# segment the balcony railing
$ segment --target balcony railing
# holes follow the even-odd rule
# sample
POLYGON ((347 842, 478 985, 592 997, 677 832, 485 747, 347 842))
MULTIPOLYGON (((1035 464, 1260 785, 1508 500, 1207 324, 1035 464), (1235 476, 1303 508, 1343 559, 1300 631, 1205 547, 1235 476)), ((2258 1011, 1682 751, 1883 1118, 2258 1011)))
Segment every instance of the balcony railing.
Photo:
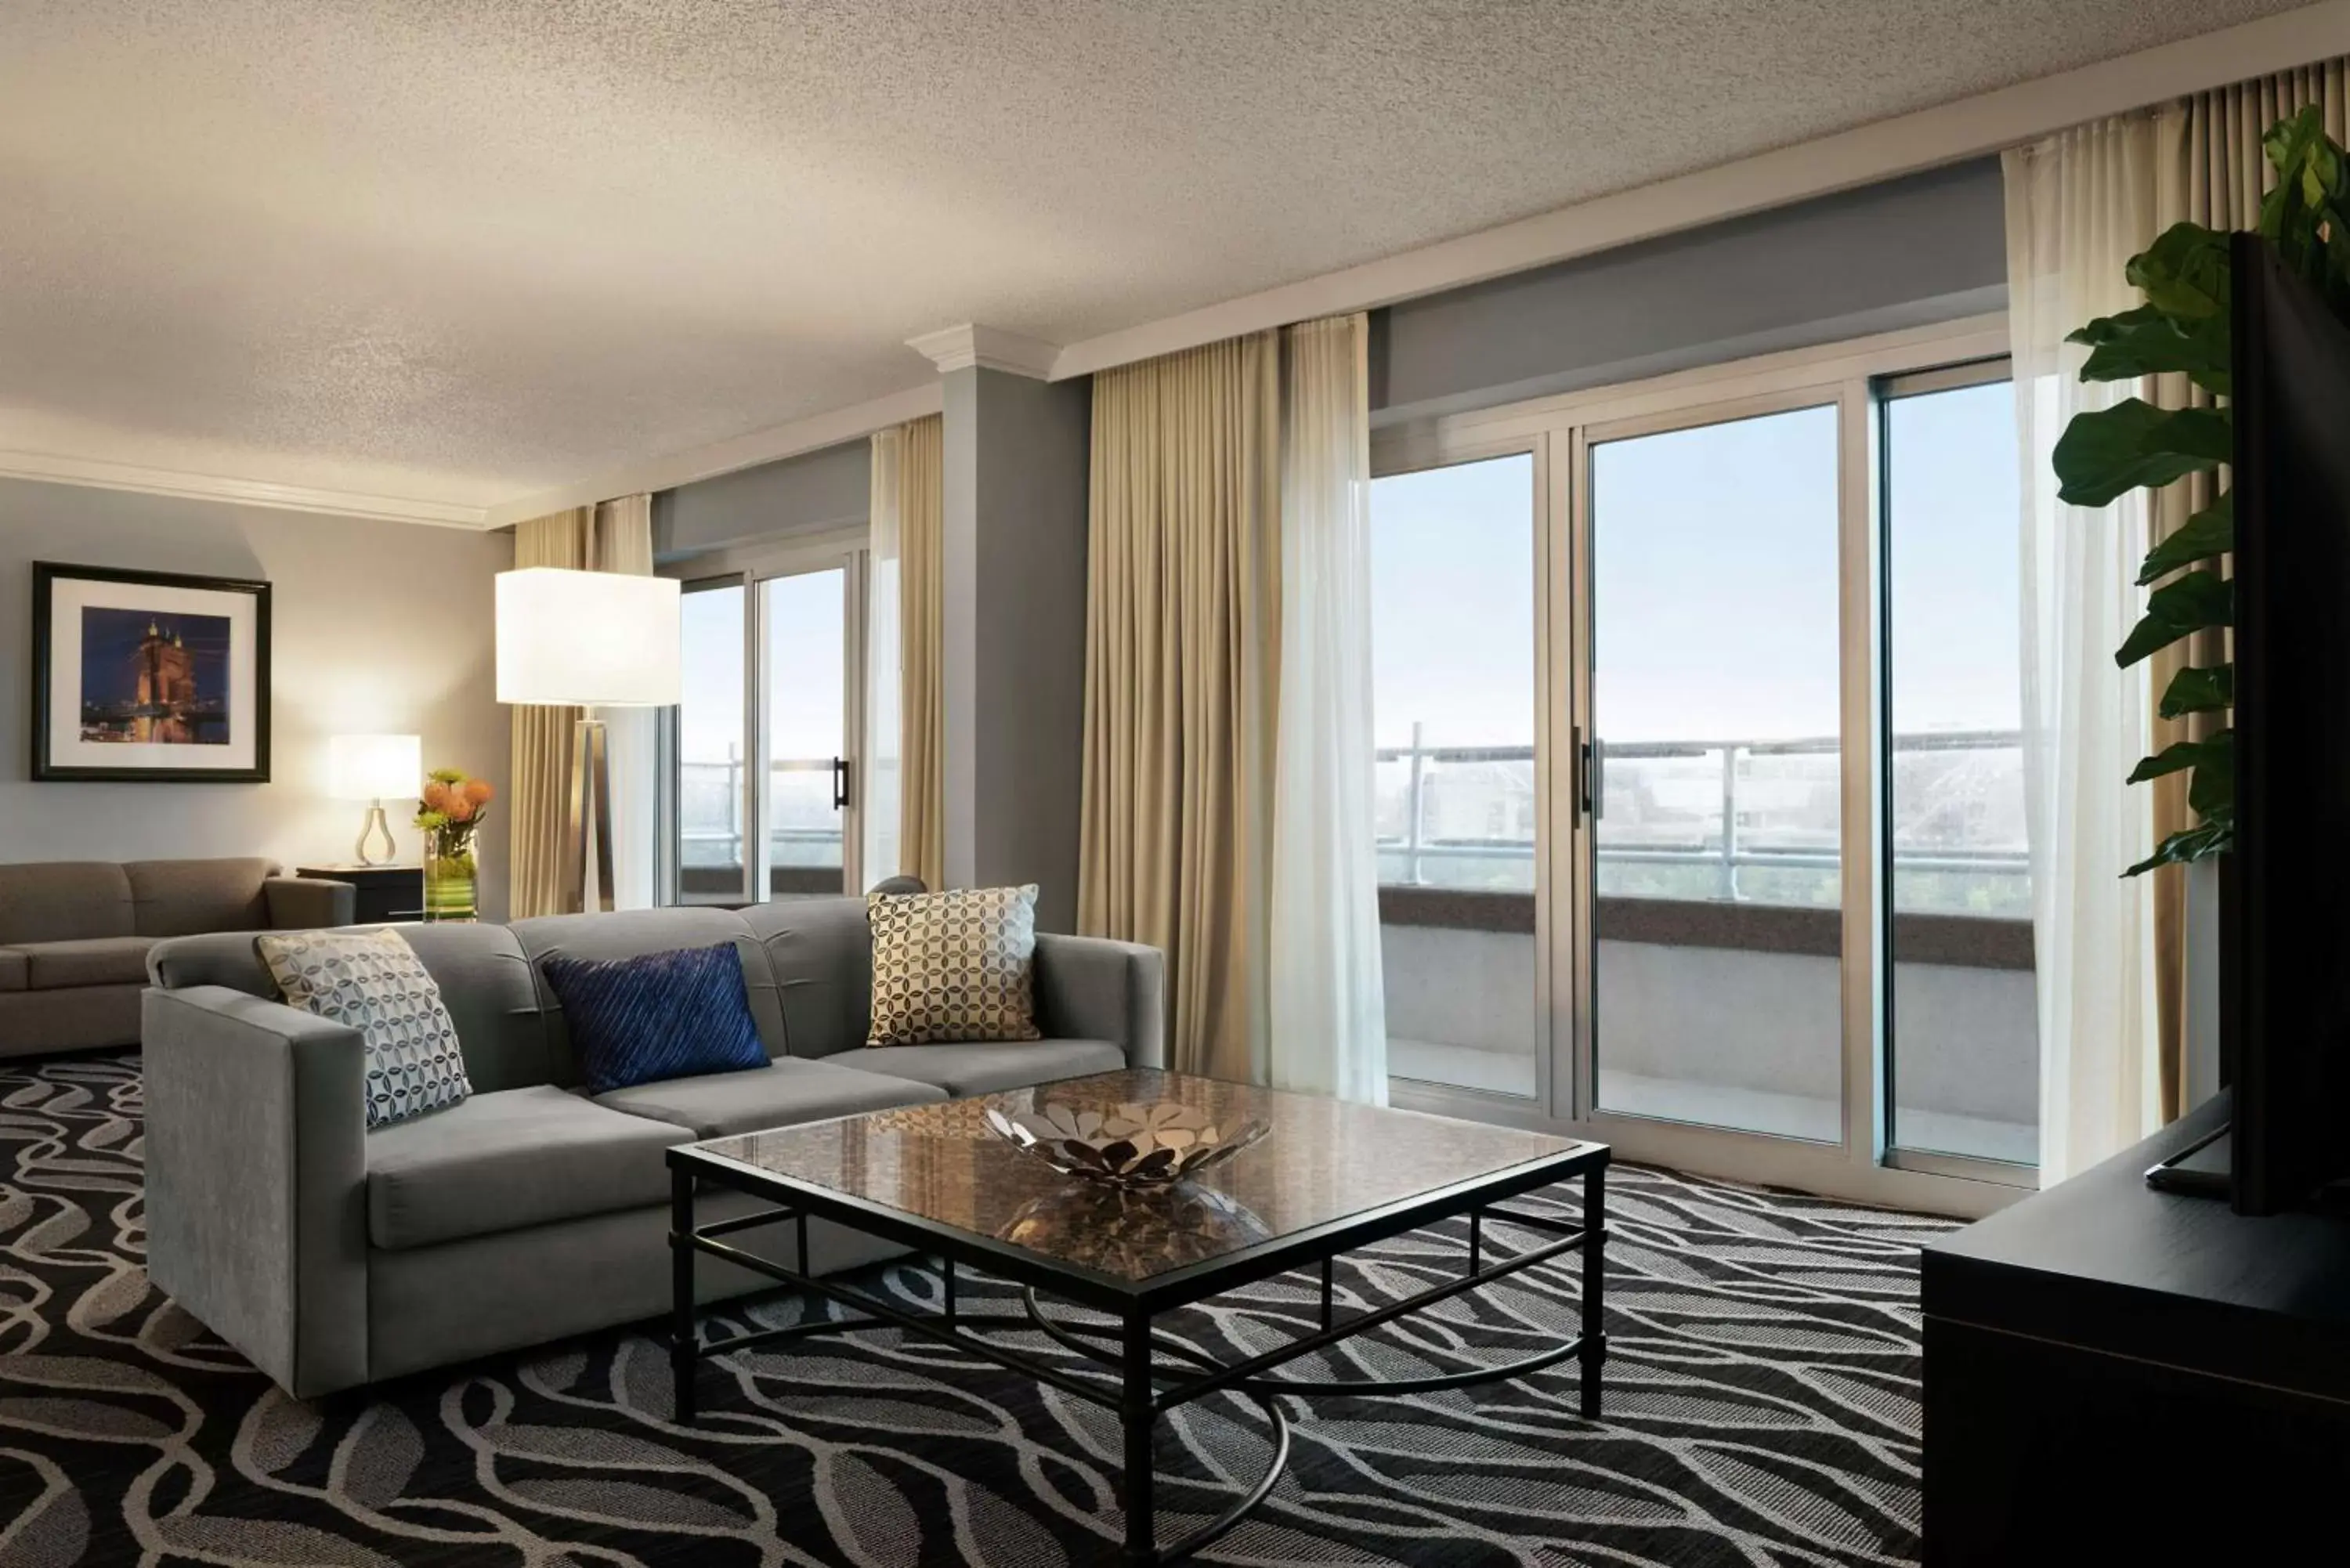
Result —
MULTIPOLYGON (((1777 841, 1750 827, 1741 791, 1756 784, 1742 763, 1753 758, 1834 756, 1841 750, 1837 738, 1783 740, 1696 740, 1608 744, 1601 755, 1602 828, 1595 854, 1601 865, 1707 867, 1712 871, 1712 897, 1735 901, 1747 898, 1740 873, 1747 869, 1834 871, 1841 863, 1832 824, 1816 831, 1814 842, 1777 841), (1610 842, 1605 827, 1607 769, 1617 763, 1718 757, 1719 808, 1711 828, 1678 842, 1654 836, 1634 843, 1610 842)), ((1383 867, 1401 861, 1402 877, 1382 874, 1388 885, 1429 886, 1430 861, 1531 861, 1536 849, 1532 833, 1507 836, 1431 836, 1427 831, 1430 765, 1532 763, 1536 753, 1532 745, 1431 747, 1421 742, 1421 725, 1414 724, 1412 745, 1378 749, 1378 763, 1409 764, 1404 804, 1405 832, 1378 839, 1383 867)), ((2029 857, 2022 849, 1902 846, 1896 823, 1895 870, 2023 878, 2029 872, 2029 857)), ((1896 735, 1891 742, 1894 753, 2021 751, 2021 734, 2013 731, 1966 731, 1896 735)), ((1530 779, 1523 795, 1531 801, 1536 794, 1530 779)))
MULTIPOLYGON (((744 846, 743 761, 720 762, 682 761, 679 764, 680 863, 686 867, 741 867, 744 846)), ((831 826, 776 826, 768 831, 769 860, 773 866, 838 867, 843 836, 837 818, 831 826)), ((831 769, 831 759, 776 759, 770 763, 770 776, 806 774, 831 769)))

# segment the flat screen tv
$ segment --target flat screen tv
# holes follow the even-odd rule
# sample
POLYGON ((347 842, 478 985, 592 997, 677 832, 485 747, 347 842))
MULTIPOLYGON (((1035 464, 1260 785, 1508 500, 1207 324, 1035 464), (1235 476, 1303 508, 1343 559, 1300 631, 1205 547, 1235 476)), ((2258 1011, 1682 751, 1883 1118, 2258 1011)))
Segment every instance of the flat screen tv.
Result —
POLYGON ((2350 1177, 2350 334, 2314 291, 2285 268, 2267 241, 2240 233, 2232 245, 2232 356, 2236 844, 2220 867, 2220 1058, 2230 1083, 2230 1191, 2237 1211, 2262 1215, 2307 1204, 2327 1184, 2350 1177))

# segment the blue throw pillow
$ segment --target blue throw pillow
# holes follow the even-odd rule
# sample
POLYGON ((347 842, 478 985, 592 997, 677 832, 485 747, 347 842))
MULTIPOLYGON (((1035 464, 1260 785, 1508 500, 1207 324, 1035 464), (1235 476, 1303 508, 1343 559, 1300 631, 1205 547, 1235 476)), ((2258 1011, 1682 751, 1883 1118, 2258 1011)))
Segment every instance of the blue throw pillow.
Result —
POLYGON ((751 1014, 739 952, 731 942, 708 947, 664 951, 609 961, 551 956, 541 966, 564 1012, 572 1048, 590 1094, 598 1094, 645 1083, 766 1066, 769 1059, 751 1014))

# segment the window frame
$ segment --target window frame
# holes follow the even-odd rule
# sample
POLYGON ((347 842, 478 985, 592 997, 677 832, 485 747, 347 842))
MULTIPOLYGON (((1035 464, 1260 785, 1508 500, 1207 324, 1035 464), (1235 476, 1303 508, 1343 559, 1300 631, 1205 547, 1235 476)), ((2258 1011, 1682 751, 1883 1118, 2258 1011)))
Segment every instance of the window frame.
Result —
POLYGON ((1483 439, 1439 426, 1409 448, 1390 448, 1385 467, 1375 440, 1372 480, 1519 456, 1531 457, 1531 510, 1534 587, 1535 843, 1534 851, 1535 1087, 1532 1097, 1478 1088, 1389 1076, 1391 1098, 1401 1094, 1442 1113, 1513 1125, 1538 1125, 1524 1118, 1555 1103, 1553 1041, 1561 1023, 1553 964, 1563 944, 1554 922, 1571 916, 1550 893, 1556 867, 1549 800, 1555 788, 1555 700, 1546 632, 1554 604, 1566 602, 1565 565, 1554 543, 1550 442, 1541 433, 1483 439))
MULTIPOLYGON (((1893 649, 1891 410, 1901 399, 2013 381, 2012 356, 2003 351, 1998 355, 1876 378, 1872 384, 1872 445, 1878 456, 1874 475, 1878 549, 1878 647, 1887 669, 1878 684, 1877 730, 1888 750, 1887 765, 1880 769, 1879 818, 1886 826, 1877 846, 1885 907, 1879 940, 1885 973, 1890 977, 1897 956, 1891 949, 1896 909, 1893 775, 1888 755, 1894 724, 1890 660, 1893 649)), ((2038 1184, 2038 1166, 1904 1146, 1896 1141, 1898 1125, 1894 1101, 1899 1053, 1895 987, 1883 986, 1880 1018, 1879 1137, 1882 1163, 1892 1168, 2034 1189, 2038 1184)))

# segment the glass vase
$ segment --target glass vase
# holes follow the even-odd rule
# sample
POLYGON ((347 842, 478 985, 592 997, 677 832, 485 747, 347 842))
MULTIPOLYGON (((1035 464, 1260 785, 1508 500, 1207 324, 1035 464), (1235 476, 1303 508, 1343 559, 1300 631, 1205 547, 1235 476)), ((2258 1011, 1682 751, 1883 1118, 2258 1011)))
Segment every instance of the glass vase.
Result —
POLYGON ((469 835, 462 840, 442 829, 427 834, 424 875, 424 906, 421 918, 427 922, 472 921, 477 919, 476 892, 477 867, 469 835))

